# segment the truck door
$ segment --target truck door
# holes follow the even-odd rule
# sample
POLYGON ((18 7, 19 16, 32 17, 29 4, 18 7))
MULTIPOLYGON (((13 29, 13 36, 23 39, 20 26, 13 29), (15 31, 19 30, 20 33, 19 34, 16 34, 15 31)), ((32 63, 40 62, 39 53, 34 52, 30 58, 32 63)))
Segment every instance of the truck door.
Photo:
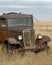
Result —
POLYGON ((3 42, 5 41, 7 35, 6 30, 4 30, 0 29, 0 41, 3 42))
POLYGON ((0 19, 0 41, 3 42, 5 41, 7 34, 6 30, 7 31, 6 29, 7 27, 6 28, 7 24, 6 26, 6 20, 2 19, 0 19))

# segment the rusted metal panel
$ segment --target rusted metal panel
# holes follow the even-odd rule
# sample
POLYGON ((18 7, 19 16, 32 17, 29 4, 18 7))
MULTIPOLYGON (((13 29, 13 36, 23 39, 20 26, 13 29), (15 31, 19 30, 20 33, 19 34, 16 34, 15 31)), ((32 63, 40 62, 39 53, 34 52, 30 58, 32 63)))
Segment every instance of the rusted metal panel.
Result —
POLYGON ((8 30, 12 30, 21 32, 26 29, 32 29, 32 27, 30 26, 14 26, 16 27, 12 27, 8 28, 8 30))
POLYGON ((12 14, 5 14, 0 16, 0 18, 6 18, 4 19, 15 18, 31 18, 33 16, 31 15, 25 14, 21 14, 15 13, 17 14, 10 13, 12 14))
POLYGON ((0 41, 3 42, 4 42, 7 36, 7 34, 6 30, 0 30, 0 41))
POLYGON ((50 42, 52 40, 48 37, 50 36, 43 35, 42 38, 43 39, 38 39, 38 37, 35 41, 35 44, 37 48, 41 48, 46 46, 42 45, 46 42, 50 42))

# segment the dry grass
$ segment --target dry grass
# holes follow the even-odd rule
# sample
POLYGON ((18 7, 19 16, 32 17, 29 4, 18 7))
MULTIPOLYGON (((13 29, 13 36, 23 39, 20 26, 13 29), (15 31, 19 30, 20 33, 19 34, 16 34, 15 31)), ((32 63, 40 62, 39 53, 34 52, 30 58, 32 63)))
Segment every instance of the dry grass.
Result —
MULTIPOLYGON (((18 50, 15 54, 15 52, 12 54, 6 54, 6 49, 2 50, 2 45, 0 45, 0 65, 52 65, 52 43, 51 45, 52 40, 49 44, 50 48, 48 51, 48 53, 45 52, 47 51, 43 51, 37 54, 35 54, 35 53, 30 51, 23 54, 25 55, 22 55, 22 53, 18 53, 18 50)), ((48 25, 50 28, 50 24, 52 27, 52 23, 47 23, 35 22, 34 24, 36 32, 36 36, 38 33, 44 34, 48 34, 46 35, 50 36, 51 40, 52 38, 51 39, 52 36, 52 30, 49 31, 48 25)))
POLYGON ((23 56, 22 54, 17 52, 12 54, 8 54, 7 56, 6 51, 6 50, 1 51, 2 50, 2 46, 0 46, 0 61, 0 65, 52 65, 52 51, 51 50, 52 48, 49 49, 47 54, 46 51, 43 51, 37 54, 35 54, 35 53, 30 51, 25 53, 24 54, 23 56))

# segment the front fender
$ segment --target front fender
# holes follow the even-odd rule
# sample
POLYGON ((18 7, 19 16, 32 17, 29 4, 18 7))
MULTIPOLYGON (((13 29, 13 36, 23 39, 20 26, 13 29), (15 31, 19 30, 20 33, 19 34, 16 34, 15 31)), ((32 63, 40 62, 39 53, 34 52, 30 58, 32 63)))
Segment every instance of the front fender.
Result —
POLYGON ((42 39, 36 39, 35 44, 37 44, 35 45, 42 44, 45 42, 50 42, 51 40, 49 36, 44 35, 43 34, 42 39))
POLYGON ((42 39, 36 39, 35 42, 36 45, 41 44, 43 44, 45 42, 50 42, 52 40, 48 37, 50 36, 43 35, 42 39))
POLYGON ((42 39, 39 41, 42 43, 46 42, 50 42, 51 40, 49 36, 43 35, 42 39))
POLYGON ((7 40, 9 44, 19 43, 16 39, 12 37, 9 37, 5 40, 7 40))
POLYGON ((20 44, 20 42, 14 38, 12 37, 8 37, 6 40, 6 44, 8 42, 9 45, 15 45, 17 47, 23 48, 22 44, 20 44))

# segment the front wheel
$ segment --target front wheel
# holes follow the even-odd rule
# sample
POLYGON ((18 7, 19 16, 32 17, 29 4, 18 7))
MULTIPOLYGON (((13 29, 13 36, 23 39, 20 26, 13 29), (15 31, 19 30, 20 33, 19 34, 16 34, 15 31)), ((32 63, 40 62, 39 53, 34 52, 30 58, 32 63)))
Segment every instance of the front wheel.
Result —
POLYGON ((46 42, 45 41, 42 45, 45 47, 48 47, 48 43, 46 42))
POLYGON ((42 44, 46 51, 47 52, 49 48, 48 43, 49 42, 45 42, 42 44))

